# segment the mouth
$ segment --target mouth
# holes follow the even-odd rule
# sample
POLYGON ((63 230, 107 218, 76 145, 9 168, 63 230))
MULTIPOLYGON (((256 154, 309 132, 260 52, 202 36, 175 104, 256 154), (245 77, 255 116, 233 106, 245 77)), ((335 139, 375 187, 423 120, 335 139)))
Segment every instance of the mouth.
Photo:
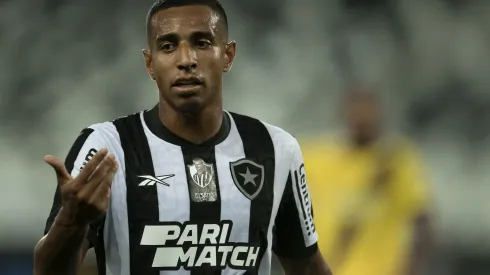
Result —
POLYGON ((176 80, 172 86, 174 90, 182 96, 185 97, 190 97, 196 95, 200 90, 203 85, 203 83, 199 78, 195 77, 190 77, 186 78, 180 78, 176 80))
POLYGON ((201 80, 199 78, 195 77, 190 77, 186 78, 180 78, 175 81, 173 85, 173 86, 178 87, 195 86, 199 86, 203 84, 201 80))

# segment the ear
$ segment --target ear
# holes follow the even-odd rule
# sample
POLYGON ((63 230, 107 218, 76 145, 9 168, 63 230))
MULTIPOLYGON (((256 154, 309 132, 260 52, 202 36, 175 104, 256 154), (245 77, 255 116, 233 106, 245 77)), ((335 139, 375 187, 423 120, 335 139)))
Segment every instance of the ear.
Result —
POLYGON ((152 56, 151 51, 147 49, 143 49, 142 52, 143 55, 145 60, 145 67, 148 73, 152 80, 155 80, 155 76, 152 67, 152 56))
POLYGON ((225 64, 223 70, 225 72, 227 72, 231 70, 232 66, 236 56, 236 43, 235 41, 231 41, 226 45, 225 52, 225 64))

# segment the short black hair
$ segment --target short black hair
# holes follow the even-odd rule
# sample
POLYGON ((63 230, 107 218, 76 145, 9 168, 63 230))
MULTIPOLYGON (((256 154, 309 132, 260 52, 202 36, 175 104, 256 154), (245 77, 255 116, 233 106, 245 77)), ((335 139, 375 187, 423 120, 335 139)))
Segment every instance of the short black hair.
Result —
POLYGON ((152 30, 152 25, 151 21, 153 16, 159 11, 168 9, 174 7, 178 7, 195 5, 199 5, 206 6, 210 8, 220 16, 223 21, 225 27, 225 31, 228 31, 228 19, 225 11, 221 3, 217 0, 156 0, 153 4, 148 12, 146 19, 146 23, 147 39, 151 38, 152 30))

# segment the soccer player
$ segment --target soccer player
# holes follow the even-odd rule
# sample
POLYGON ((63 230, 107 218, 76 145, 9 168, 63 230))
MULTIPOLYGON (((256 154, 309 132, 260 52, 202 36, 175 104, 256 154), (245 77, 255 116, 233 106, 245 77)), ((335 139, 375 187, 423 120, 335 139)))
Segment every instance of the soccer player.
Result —
POLYGON ((416 275, 421 273, 426 263, 431 246, 432 234, 429 217, 427 183, 423 173, 423 164, 412 144, 403 138, 391 137, 382 129, 382 119, 380 99, 372 90, 356 89, 347 93, 344 109, 349 133, 330 139, 323 137, 319 140, 304 143, 303 150, 314 204, 316 225, 320 240, 319 247, 328 259, 334 274, 349 275, 416 275))
POLYGON ((186 274, 249 274, 270 275, 272 251, 278 256, 287 275, 322 275, 331 274, 317 247, 317 239, 301 151, 296 139, 281 129, 253 118, 225 111, 222 107, 222 74, 231 70, 236 51, 236 42, 228 42, 227 18, 222 6, 216 0, 167 0, 155 2, 148 13, 147 30, 149 49, 143 51, 147 71, 158 87, 160 101, 154 108, 108 122, 93 125, 83 130, 74 143, 64 163, 53 156, 46 156, 44 160, 56 170, 58 184, 51 212, 47 221, 45 235, 35 247, 35 275, 75 274, 89 248, 95 247, 99 274, 127 275, 186 274))

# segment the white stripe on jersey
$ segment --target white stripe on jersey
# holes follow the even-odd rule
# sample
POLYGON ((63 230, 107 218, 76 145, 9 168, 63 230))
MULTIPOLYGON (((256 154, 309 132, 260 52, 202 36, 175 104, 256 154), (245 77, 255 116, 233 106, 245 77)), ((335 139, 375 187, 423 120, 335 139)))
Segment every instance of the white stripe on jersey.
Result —
MULTIPOLYGON (((188 190, 185 166, 183 157, 181 147, 167 142, 157 137, 149 130, 144 121, 143 114, 141 117, 145 133, 147 137, 153 161, 154 170, 156 176, 174 174, 175 178, 170 186, 157 185, 159 218, 159 222, 176 222, 183 223, 189 220, 190 210, 190 203, 188 195, 181 196, 184 194, 188 194, 188 190)), ((160 275, 189 275, 191 272, 182 269, 175 271, 161 271, 160 275)))
MULTIPOLYGON (((232 180, 224 181, 219 181, 222 204, 221 209, 221 220, 231 220, 233 223, 233 229, 230 236, 230 242, 248 243, 249 239, 249 229, 251 201, 243 195, 236 187, 232 180)), ((245 157, 243 145, 236 126, 230 115, 231 123, 231 129, 228 138, 215 147, 216 163, 219 177, 225 179, 232 179, 229 163, 245 157)), ((222 273, 222 275, 243 274, 244 270, 239 272, 228 267, 222 273)))

